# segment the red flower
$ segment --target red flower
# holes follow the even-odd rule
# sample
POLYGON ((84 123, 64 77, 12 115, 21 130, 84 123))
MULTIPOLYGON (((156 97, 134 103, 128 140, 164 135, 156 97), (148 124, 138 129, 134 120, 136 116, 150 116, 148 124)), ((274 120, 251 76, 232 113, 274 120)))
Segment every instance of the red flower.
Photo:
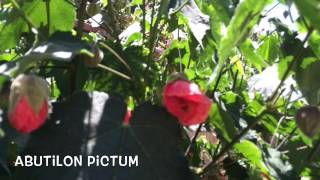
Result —
POLYGON ((24 95, 17 104, 14 110, 9 113, 9 120, 12 126, 20 132, 23 133, 29 133, 37 129, 44 124, 45 121, 48 113, 48 104, 45 99, 39 112, 38 113, 34 112, 26 97, 24 95))
POLYGON ((124 118, 123 124, 126 125, 128 125, 132 116, 132 112, 128 107, 126 114, 124 118))
POLYGON ((47 83, 44 79, 37 77, 33 75, 19 75, 13 82, 10 90, 9 105, 8 116, 10 124, 21 133, 29 133, 37 129, 44 124, 48 114, 48 97, 49 91, 47 83))
POLYGON ((173 115, 178 118, 181 124, 186 126, 189 125, 198 124, 204 122, 207 118, 211 108, 212 101, 200 91, 199 87, 195 83, 191 83, 185 80, 177 80, 167 84, 164 89, 163 96, 163 101, 168 111, 173 115))

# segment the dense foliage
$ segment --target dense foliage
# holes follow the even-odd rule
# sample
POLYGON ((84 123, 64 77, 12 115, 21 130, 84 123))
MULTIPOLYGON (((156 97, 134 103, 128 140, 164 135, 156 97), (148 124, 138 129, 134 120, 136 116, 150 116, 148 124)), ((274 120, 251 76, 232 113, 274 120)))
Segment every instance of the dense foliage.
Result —
POLYGON ((0 8, 0 179, 112 179, 217 179, 297 179, 303 178, 320 179, 320 111, 317 106, 320 102, 320 0, 136 0, 73 0, 1 0, 0 8), (36 75, 45 79, 49 83, 52 111, 43 127, 30 134, 21 134, 8 124, 8 105, 11 82, 22 73, 36 75), (204 94, 213 101, 208 119, 197 126, 184 126, 163 107, 163 87, 174 78, 173 73, 184 74, 190 82, 196 83, 204 94), (37 167, 29 168, 13 167, 16 155, 31 154, 57 154, 64 155, 69 153, 86 155, 113 154, 138 154, 141 159, 139 168, 62 168, 37 167), (123 123, 127 110, 133 110, 132 118, 123 123))

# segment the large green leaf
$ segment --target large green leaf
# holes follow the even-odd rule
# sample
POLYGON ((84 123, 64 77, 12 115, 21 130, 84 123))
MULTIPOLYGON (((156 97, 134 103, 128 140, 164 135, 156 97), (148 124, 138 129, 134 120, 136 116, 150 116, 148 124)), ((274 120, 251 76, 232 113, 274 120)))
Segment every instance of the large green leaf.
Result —
POLYGON ((232 2, 230 1, 232 0, 209 0, 208 3, 209 4, 211 4, 214 8, 216 10, 217 14, 219 17, 226 25, 229 24, 230 21, 234 12, 234 7, 232 2))
POLYGON ((279 38, 275 35, 272 34, 267 37, 266 38, 263 42, 263 44, 259 47, 258 52, 260 56, 262 56, 263 59, 269 63, 272 63, 277 59, 279 52, 280 47, 279 38))
POLYGON ((319 33, 320 31, 320 11, 319 9, 320 5, 320 1, 318 0, 294 0, 294 2, 298 9, 301 14, 302 15, 308 20, 310 21, 310 25, 318 30, 319 33))
POLYGON ((215 127, 217 132, 220 136, 220 137, 225 139, 228 143, 229 142, 236 136, 237 131, 234 124, 233 120, 226 110, 223 104, 222 106, 215 103, 212 105, 212 109, 210 115, 210 123, 215 127))
POLYGON ((235 144, 235 149, 245 157, 253 167, 257 167, 264 173, 269 175, 268 170, 264 164, 263 162, 261 150, 253 143, 252 142, 247 140, 244 140, 239 143, 235 144))
POLYGON ((219 62, 217 66, 211 76, 208 84, 210 85, 213 82, 215 82, 221 70, 227 59, 231 53, 233 48, 242 43, 243 39, 247 37, 253 26, 256 24, 260 17, 260 14, 264 7, 268 4, 269 0, 263 1, 245 0, 240 3, 236 9, 235 13, 230 22, 227 28, 227 32, 221 41, 218 50, 219 62))
MULTIPOLYGON (((71 31, 74 26, 75 15, 75 11, 73 6, 68 2, 64 0, 49 0, 50 14, 49 23, 50 21, 49 28, 50 35, 56 31, 71 31)), ((4 25, 0 32, 0 46, 0 50, 6 50, 4 49, 15 47, 21 35, 21 33, 30 31, 27 22, 20 16, 21 12, 19 12, 15 9, 9 13, 7 21, 4 25)), ((48 22, 46 5, 46 1, 40 0, 34 0, 32 1, 21 1, 21 8, 27 18, 31 21, 35 28, 39 28, 42 26, 48 26, 48 22)))
POLYGON ((241 51, 246 58, 246 59, 249 63, 254 65, 261 73, 262 69, 268 65, 264 60, 255 50, 250 39, 247 39, 240 47, 241 51))
POLYGON ((16 171, 12 179, 53 180, 59 179, 64 180, 86 179, 93 180, 112 179, 125 180, 129 179, 144 180, 149 180, 154 179, 161 180, 165 179, 170 180, 185 180, 194 179, 188 168, 187 162, 179 145, 182 141, 181 136, 181 128, 176 119, 174 118, 162 108, 147 103, 137 107, 130 122, 129 126, 122 125, 126 110, 126 105, 119 99, 100 92, 86 93, 82 92, 75 95, 66 102, 53 104, 53 113, 46 123, 44 127, 32 134, 30 139, 26 147, 21 155, 59 155, 63 157, 67 155, 83 155, 84 166, 80 167, 26 167, 19 167, 16 171), (123 156, 127 155, 138 156, 138 166, 128 167, 113 166, 104 167, 95 165, 88 167, 86 163, 88 155, 96 156, 109 155, 119 155, 123 156))
POLYGON ((296 79, 299 86, 299 88, 304 96, 307 100, 309 104, 314 105, 318 105, 320 101, 320 84, 319 80, 320 74, 319 68, 320 70, 320 61, 312 57, 307 57, 309 58, 304 58, 301 62, 296 68, 295 70, 296 74, 296 79))

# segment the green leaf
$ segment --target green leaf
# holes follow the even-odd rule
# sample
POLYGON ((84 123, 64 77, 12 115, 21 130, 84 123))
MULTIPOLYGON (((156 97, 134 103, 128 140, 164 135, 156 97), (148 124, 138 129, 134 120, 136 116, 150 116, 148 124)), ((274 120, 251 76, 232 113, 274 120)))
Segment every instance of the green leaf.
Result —
POLYGON ((320 70, 320 61, 316 60, 315 62, 313 57, 307 57, 309 58, 304 58, 301 62, 299 66, 297 66, 295 70, 296 74, 296 79, 300 90, 307 100, 310 105, 318 105, 320 101, 320 80, 319 82, 320 73, 319 68, 320 70))
POLYGON ((215 103, 212 106, 211 112, 210 115, 210 122, 216 129, 218 134, 222 135, 222 136, 226 141, 231 142, 232 138, 235 137, 235 136, 237 132, 235 126, 232 119, 226 110, 225 110, 220 107, 215 103))
MULTIPOLYGON (((142 4, 142 0, 134 0, 132 3, 132 5, 138 5, 142 4)), ((108 5, 108 0, 101 0, 101 2, 104 8, 105 7, 108 5)))
POLYGON ((315 55, 319 58, 320 58, 320 32, 313 32, 311 36, 310 35, 309 44, 315 55))
POLYGON ((278 78, 281 79, 282 79, 284 75, 287 70, 290 63, 293 59, 293 56, 287 56, 285 57, 280 59, 278 66, 278 78))
MULTIPOLYGON (((64 0, 53 0, 47 2, 50 2, 50 19, 49 30, 50 34, 51 34, 57 31, 71 31, 74 26, 75 14, 75 10, 71 4, 64 0)), ((8 21, 4 24, 4 27, 0 31, 0 42, 7 42, 5 43, 0 43, 0 50, 4 50, 6 49, 15 47, 20 37, 23 32, 29 32, 29 27, 25 20, 21 17, 21 13, 16 10, 12 10, 9 14, 7 18, 8 21)), ((24 1, 21 7, 22 10, 26 16, 32 23, 37 29, 44 26, 48 26, 48 21, 46 7, 46 1, 40 0, 34 0, 32 1, 24 1)))
POLYGON ((226 25, 229 24, 230 20, 232 17, 234 9, 229 7, 233 7, 232 2, 229 0, 209 0, 209 4, 213 6, 217 13, 217 14, 219 17, 226 25))
POLYGON ((300 66, 301 66, 301 68, 305 69, 314 62, 317 61, 318 61, 318 59, 314 57, 307 57, 303 59, 303 61, 300 66))
POLYGON ((260 14, 263 9, 271 0, 261 1, 249 0, 245 0, 240 3, 236 9, 234 16, 232 18, 230 23, 227 28, 227 33, 222 39, 219 46, 218 50, 219 62, 217 66, 211 76, 208 84, 214 84, 222 68, 232 51, 231 50, 241 43, 243 39, 247 37, 253 26, 256 24, 260 17, 260 14))
POLYGON ((310 21, 312 27, 315 27, 320 33, 320 1, 318 0, 294 0, 294 2, 298 9, 301 14, 302 15, 308 20, 310 21))
POLYGON ((249 64, 253 64, 258 70, 260 73, 262 70, 262 68, 267 67, 268 64, 267 64, 261 56, 257 53, 256 53, 254 48, 250 39, 247 39, 240 47, 241 51, 246 58, 246 59, 249 64))
POLYGON ((277 58, 279 53, 280 47, 279 38, 275 35, 271 34, 264 40, 262 45, 258 48, 258 53, 263 59, 269 63, 273 63, 277 58))
POLYGON ((262 172, 266 174, 269 174, 268 170, 263 162, 261 150, 253 143, 252 142, 247 140, 244 140, 239 143, 235 144, 235 149, 245 157, 250 163, 253 167, 259 167, 262 172))

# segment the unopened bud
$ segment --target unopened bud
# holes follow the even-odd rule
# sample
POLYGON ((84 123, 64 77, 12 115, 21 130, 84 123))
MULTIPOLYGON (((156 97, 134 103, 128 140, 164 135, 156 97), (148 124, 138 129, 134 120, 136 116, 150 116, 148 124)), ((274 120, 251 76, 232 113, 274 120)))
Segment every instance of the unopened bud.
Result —
POLYGON ((10 90, 8 115, 10 123, 17 130, 22 133, 29 133, 37 129, 44 124, 48 114, 48 102, 49 90, 47 82, 43 79, 34 75, 26 75, 22 74, 17 77, 12 83, 10 90))

